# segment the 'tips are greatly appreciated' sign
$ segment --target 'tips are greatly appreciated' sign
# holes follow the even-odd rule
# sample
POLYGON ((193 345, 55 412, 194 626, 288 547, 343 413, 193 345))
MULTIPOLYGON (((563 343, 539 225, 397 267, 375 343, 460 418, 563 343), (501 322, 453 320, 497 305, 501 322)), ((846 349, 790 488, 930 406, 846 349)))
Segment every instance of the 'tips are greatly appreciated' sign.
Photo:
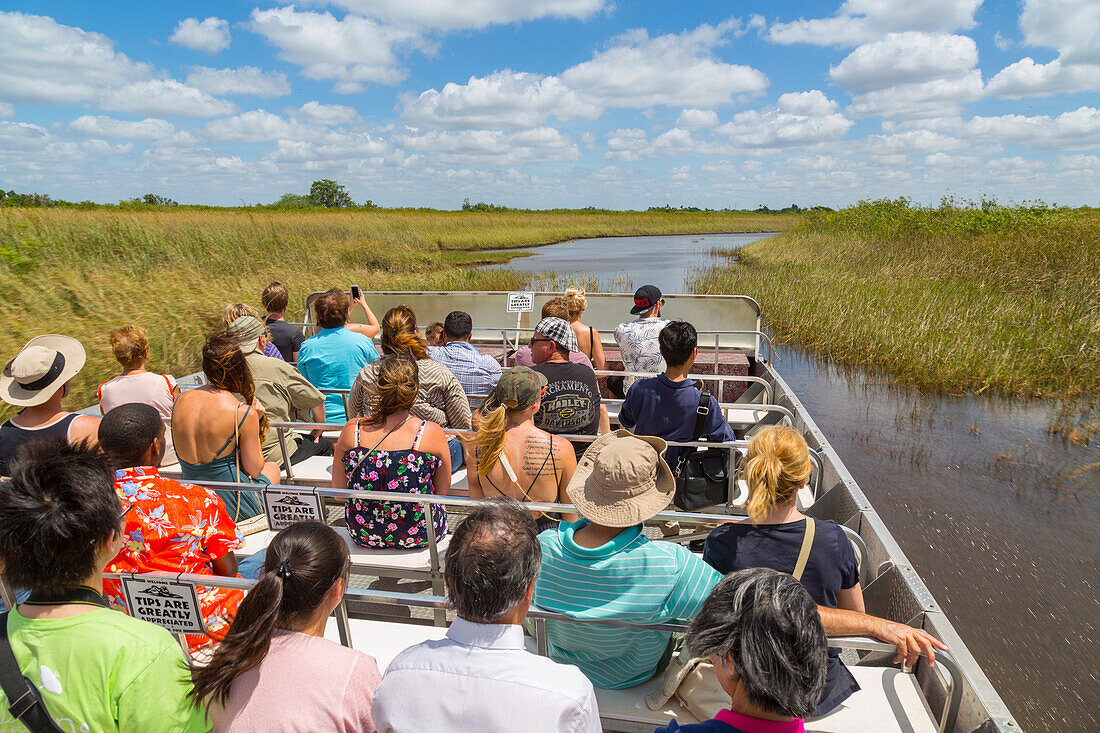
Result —
POLYGON ((508 293, 507 308, 508 313, 532 312, 535 292, 514 291, 508 293))
POLYGON ((131 616, 164 627, 173 633, 204 634, 205 630, 202 621, 201 611, 195 587, 190 583, 158 578, 132 578, 122 577, 122 584, 131 616))
POLYGON ((263 500, 270 530, 277 530, 285 528, 298 522, 309 520, 324 522, 324 515, 321 497, 308 490, 298 490, 281 488, 277 489, 272 488, 263 490, 263 500))

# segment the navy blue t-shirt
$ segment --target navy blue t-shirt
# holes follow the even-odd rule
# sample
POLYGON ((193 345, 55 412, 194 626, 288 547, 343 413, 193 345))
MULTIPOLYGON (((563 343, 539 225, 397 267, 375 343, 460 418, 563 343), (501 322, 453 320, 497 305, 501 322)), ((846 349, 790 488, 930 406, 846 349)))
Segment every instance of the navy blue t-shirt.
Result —
MULTIPOLYGON (((721 525, 710 533, 705 543, 703 560, 723 574, 749 568, 764 567, 787 573, 794 571, 805 532, 805 519, 794 522, 768 525, 735 522, 721 525)), ((840 526, 832 520, 816 520, 814 540, 801 582, 816 603, 829 608, 836 608, 838 590, 851 588, 859 582, 858 563, 851 545, 840 526)), ((840 661, 838 651, 830 648, 825 690, 815 715, 827 714, 860 687, 840 661)))
MULTIPOLYGON (((630 429, 637 435, 653 436, 672 441, 690 441, 693 435, 701 394, 694 380, 688 379, 676 382, 661 374, 656 377, 640 379, 631 386, 620 409, 619 420, 623 427, 630 429)), ((705 421, 702 436, 709 441, 720 442, 736 440, 733 431, 725 420, 717 399, 710 395, 710 410, 705 421)), ((667 449, 665 460, 674 471, 680 455, 684 448, 672 446, 667 449)))

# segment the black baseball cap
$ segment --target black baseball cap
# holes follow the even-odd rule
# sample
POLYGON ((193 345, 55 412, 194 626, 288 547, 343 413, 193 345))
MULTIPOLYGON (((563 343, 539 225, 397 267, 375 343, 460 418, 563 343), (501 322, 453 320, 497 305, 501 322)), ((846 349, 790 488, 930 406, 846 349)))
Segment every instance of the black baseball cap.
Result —
POLYGON ((633 315, 637 315, 650 310, 655 307, 662 297, 661 291, 655 285, 644 285, 637 289, 634 295, 634 305, 629 312, 633 315))

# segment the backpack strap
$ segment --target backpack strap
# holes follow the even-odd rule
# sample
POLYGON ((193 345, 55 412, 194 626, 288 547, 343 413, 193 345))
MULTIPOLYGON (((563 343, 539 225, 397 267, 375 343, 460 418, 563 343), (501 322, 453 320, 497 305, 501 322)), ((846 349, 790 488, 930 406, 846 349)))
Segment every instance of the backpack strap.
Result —
POLYGON ((7 632, 7 624, 9 613, 0 614, 0 625, 3 633, 0 633, 0 686, 7 698, 9 712, 32 733, 63 733, 48 711, 36 686, 22 674, 13 652, 7 632))

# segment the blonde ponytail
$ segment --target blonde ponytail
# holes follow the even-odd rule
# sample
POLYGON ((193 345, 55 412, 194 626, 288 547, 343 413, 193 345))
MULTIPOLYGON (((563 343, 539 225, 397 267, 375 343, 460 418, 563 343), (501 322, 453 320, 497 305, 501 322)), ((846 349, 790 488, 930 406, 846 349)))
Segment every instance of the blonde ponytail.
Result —
POLYGON ((753 522, 760 522, 775 507, 790 501, 810 477, 811 468, 806 441, 798 431, 786 426, 775 426, 763 429, 751 440, 743 467, 743 476, 748 486, 749 496, 746 506, 747 513, 753 522))
POLYGON ((473 440, 477 453, 477 470, 479 476, 485 476, 503 452, 507 427, 507 408, 501 405, 486 414, 483 414, 473 440))

